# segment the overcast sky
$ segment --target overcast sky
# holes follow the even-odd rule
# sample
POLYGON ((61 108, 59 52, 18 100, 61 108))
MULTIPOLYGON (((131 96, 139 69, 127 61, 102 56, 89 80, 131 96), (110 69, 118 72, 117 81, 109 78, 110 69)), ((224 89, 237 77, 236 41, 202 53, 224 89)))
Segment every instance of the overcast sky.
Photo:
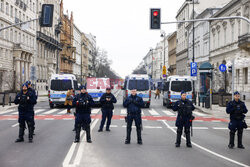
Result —
MULTIPOLYGON (((108 52, 109 59, 113 61, 112 67, 119 75, 123 77, 131 73, 137 66, 140 63, 151 47, 155 47, 157 42, 161 41, 160 35, 160 31, 149 29, 149 8, 162 8, 162 21, 174 21, 178 10, 185 0, 64 0, 64 10, 74 11, 74 22, 81 31, 87 33, 91 33, 97 37, 97 46, 104 49, 108 52)), ((167 34, 176 31, 176 24, 172 25, 163 25, 162 28, 167 34)))

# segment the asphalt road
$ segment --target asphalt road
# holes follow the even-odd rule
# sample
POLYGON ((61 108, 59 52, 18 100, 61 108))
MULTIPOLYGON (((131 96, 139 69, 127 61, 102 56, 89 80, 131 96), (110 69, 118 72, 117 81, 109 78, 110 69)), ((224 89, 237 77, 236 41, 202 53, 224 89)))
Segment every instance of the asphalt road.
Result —
POLYGON ((158 100, 152 99, 152 106, 148 109, 143 109, 143 131, 142 133, 143 145, 138 145, 136 139, 136 131, 133 127, 132 134, 131 145, 124 145, 126 133, 126 125, 124 119, 126 111, 122 106, 122 94, 118 94, 118 102, 115 106, 114 116, 112 121, 111 132, 98 132, 100 121, 101 113, 99 108, 93 108, 93 116, 91 128, 92 130, 92 144, 86 143, 85 132, 82 131, 81 143, 77 144, 73 143, 75 134, 72 131, 74 123, 74 119, 73 115, 68 115, 65 108, 61 108, 49 109, 48 102, 41 102, 36 105, 36 129, 33 143, 28 143, 27 134, 26 130, 25 143, 13 143, 18 135, 17 111, 14 109, 3 112, 0 111, 0 167, 18 167, 22 166, 29 167, 75 167, 79 166, 98 167, 152 167, 150 166, 159 167, 165 166, 176 167, 182 166, 189 167, 200 166, 215 167, 230 166, 228 167, 243 166, 250 166, 250 133, 249 129, 244 131, 243 142, 246 149, 242 150, 237 148, 231 150, 227 148, 229 131, 227 128, 227 118, 223 119, 219 119, 203 113, 194 112, 196 119, 193 124, 194 128, 194 135, 192 138, 193 148, 186 148, 184 137, 180 148, 175 148, 176 130, 175 125, 175 113, 169 109, 162 106, 162 99, 158 100))

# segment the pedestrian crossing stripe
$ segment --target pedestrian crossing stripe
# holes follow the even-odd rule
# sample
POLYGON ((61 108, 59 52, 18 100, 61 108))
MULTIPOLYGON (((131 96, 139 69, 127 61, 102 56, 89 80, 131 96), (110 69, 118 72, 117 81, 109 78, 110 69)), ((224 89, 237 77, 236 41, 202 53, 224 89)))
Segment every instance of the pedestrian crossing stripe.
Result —
POLYGON ((41 114, 42 115, 48 115, 53 113, 59 110, 60 109, 51 109, 53 110, 49 110, 41 114))
POLYGON ((195 111, 193 111, 193 115, 194 114, 198 116, 203 116, 201 117, 206 116, 207 116, 209 115, 205 114, 195 111))
POLYGON ((163 112, 167 115, 174 116, 177 115, 167 110, 163 110, 163 112))
POLYGON ((127 115, 127 109, 122 109, 121 111, 121 115, 127 115))
POLYGON ((67 114, 67 109, 65 109, 60 112, 56 114, 62 115, 63 114, 67 114))
POLYGON ((92 114, 96 114, 101 110, 99 109, 92 109, 91 112, 92 114))
POLYGON ((149 112, 151 115, 156 116, 160 116, 160 114, 153 109, 150 109, 149 112))

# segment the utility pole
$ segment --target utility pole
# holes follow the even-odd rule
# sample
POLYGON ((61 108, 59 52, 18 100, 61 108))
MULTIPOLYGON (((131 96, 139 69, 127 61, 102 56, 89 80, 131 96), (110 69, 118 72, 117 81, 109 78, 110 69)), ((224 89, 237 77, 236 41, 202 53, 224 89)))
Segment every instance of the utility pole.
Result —
MULTIPOLYGON (((193 56, 192 61, 194 64, 195 60, 195 25, 194 27, 195 22, 193 22, 193 56)), ((193 79, 193 89, 194 101, 196 105, 196 101, 195 86, 195 82, 193 79)), ((194 0, 193 1, 192 5, 193 3, 193 13, 192 11, 193 15, 193 21, 194 19, 194 13, 195 15, 194 6, 194 0)))

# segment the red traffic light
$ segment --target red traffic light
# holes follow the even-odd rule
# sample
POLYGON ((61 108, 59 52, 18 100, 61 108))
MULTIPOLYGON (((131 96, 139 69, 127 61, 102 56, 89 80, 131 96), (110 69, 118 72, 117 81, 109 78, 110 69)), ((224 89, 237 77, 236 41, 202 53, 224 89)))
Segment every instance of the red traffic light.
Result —
POLYGON ((158 14, 158 11, 154 11, 153 14, 153 16, 158 16, 159 12, 158 14))

